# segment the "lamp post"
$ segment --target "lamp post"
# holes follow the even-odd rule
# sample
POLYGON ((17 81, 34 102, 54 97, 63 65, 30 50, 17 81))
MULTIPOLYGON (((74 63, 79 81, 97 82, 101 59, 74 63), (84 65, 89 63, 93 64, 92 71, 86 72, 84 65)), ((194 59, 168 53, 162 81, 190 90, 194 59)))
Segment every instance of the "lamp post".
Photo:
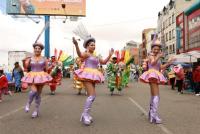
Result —
POLYGON ((49 23, 48 25, 49 25, 45 30, 45 57, 49 57, 48 58, 50 57, 50 16, 45 16, 45 24, 49 23))

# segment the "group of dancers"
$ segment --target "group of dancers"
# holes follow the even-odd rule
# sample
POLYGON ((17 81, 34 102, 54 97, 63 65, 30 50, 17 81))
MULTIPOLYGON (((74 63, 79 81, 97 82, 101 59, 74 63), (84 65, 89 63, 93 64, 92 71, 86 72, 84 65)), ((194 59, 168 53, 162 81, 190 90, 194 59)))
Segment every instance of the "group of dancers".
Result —
MULTIPOLYGON (((98 69, 98 65, 100 64, 102 65, 107 63, 114 53, 113 49, 110 50, 107 58, 103 59, 100 57, 95 55, 94 53, 96 45, 95 46, 96 39, 90 36, 85 39, 83 45, 86 51, 81 52, 77 41, 73 36, 72 41, 76 49, 77 54, 84 63, 81 67, 74 71, 74 78, 82 83, 87 93, 87 98, 84 105, 80 120, 84 125, 89 125, 94 121, 90 113, 92 107, 92 103, 93 103, 96 97, 95 85, 104 81, 104 77, 98 69)), ((22 78, 22 82, 30 84, 31 89, 29 93, 28 100, 25 107, 25 112, 29 112, 31 105, 34 99, 36 104, 34 112, 32 114, 32 118, 35 118, 39 116, 39 109, 41 101, 41 96, 42 90, 45 84, 45 83, 52 82, 53 78, 48 72, 47 74, 48 68, 48 63, 47 59, 41 56, 41 53, 44 47, 41 43, 33 43, 34 52, 34 56, 30 58, 25 63, 26 67, 30 67, 30 72, 26 73, 24 77, 22 78)), ((171 58, 166 64, 162 65, 160 59, 164 55, 161 51, 161 44, 158 39, 154 39, 151 47, 152 51, 150 55, 148 56, 146 61, 146 65, 148 69, 139 77, 142 82, 149 83, 151 92, 150 102, 149 117, 149 122, 158 124, 162 122, 158 114, 158 108, 160 99, 159 94, 159 84, 165 84, 166 80, 161 71, 171 64, 172 60, 171 58)), ((120 81, 117 86, 118 90, 122 90, 121 89, 120 81)), ((113 87, 114 89, 113 85, 109 85, 112 93, 113 87)), ((50 88, 55 90, 54 85, 50 88)), ((116 58, 113 58, 114 63, 116 58)), ((115 66, 110 67, 114 68, 115 66)))

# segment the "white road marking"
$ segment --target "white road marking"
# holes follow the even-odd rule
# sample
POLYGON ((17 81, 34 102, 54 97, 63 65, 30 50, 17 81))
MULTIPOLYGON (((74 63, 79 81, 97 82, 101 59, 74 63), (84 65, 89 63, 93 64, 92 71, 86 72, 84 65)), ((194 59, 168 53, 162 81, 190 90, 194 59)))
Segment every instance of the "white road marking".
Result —
MULTIPOLYGON (((18 112, 19 111, 20 111, 26 107, 24 106, 23 106, 19 108, 9 112, 6 114, 0 116, 0 120, 13 114, 18 112)), ((42 100, 43 101, 49 98, 49 96, 45 97, 43 97, 42 100)))
MULTIPOLYGON (((148 112, 146 111, 145 110, 142 106, 138 104, 135 100, 130 97, 127 98, 130 100, 135 106, 136 104, 136 108, 137 106, 140 110, 141 112, 142 110, 142 114, 143 113, 147 116, 148 116, 148 112)), ((164 132, 167 134, 173 134, 171 131, 162 124, 160 124, 156 125, 164 132)))

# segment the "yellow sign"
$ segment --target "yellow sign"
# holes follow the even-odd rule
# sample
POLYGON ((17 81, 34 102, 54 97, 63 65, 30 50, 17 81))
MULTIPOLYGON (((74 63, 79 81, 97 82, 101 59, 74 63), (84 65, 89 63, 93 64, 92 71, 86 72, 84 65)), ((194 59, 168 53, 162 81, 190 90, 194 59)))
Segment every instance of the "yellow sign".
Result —
POLYGON ((31 15, 48 15, 65 16, 85 16, 86 14, 86 0, 7 0, 7 12, 8 14, 31 15))

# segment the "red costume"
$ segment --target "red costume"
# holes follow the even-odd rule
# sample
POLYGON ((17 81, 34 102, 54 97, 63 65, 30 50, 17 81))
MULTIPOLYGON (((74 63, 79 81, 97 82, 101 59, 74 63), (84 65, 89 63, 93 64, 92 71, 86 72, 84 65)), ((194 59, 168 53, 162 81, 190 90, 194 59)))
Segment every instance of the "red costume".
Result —
POLYGON ((1 98, 3 91, 4 93, 6 89, 7 91, 8 87, 8 81, 5 75, 3 73, 0 77, 0 101, 2 101, 2 96, 1 98))
POLYGON ((56 60, 55 56, 52 56, 50 61, 49 64, 49 68, 48 73, 51 74, 51 75, 53 78, 51 82, 49 84, 52 96, 53 94, 54 96, 55 92, 57 85, 60 85, 61 83, 62 75, 62 71, 58 64, 59 64, 56 60))

